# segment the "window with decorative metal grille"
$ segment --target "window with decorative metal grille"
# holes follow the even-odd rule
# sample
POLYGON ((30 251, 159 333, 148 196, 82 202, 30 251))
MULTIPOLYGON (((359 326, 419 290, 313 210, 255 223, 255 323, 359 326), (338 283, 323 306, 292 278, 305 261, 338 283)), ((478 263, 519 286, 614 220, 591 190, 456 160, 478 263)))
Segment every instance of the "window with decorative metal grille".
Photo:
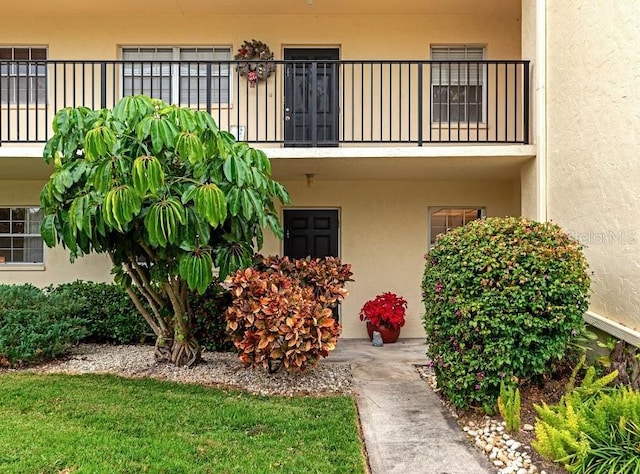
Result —
POLYGON ((122 49, 123 68, 122 79, 122 87, 123 95, 145 94, 165 101, 183 106, 193 106, 206 103, 209 92, 212 105, 229 104, 231 100, 230 86, 231 82, 230 65, 231 49, 227 47, 192 47, 188 48, 166 47, 128 47, 122 49))
POLYGON ((47 48, 25 47, 0 47, 0 104, 8 104, 45 105, 47 90, 47 67, 46 63, 47 55, 47 48))
POLYGON ((0 207, 0 263, 31 264, 44 262, 44 250, 43 241, 39 231, 43 218, 43 211, 37 207, 0 207))
POLYGON ((476 123, 485 121, 485 98, 486 68, 480 61, 484 60, 484 48, 477 46, 466 46, 431 46, 431 53, 432 65, 431 69, 432 107, 432 118, 433 122, 466 123, 476 123))

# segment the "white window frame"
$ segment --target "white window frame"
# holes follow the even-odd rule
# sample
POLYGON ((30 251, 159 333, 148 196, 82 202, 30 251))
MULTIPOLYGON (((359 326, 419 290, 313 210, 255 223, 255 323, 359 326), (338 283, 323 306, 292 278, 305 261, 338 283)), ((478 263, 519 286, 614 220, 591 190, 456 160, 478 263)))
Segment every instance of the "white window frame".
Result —
MULTIPOLYGON (((431 121, 436 124, 464 125, 468 124, 486 124, 487 118, 487 85, 488 79, 486 65, 480 65, 480 74, 472 77, 480 81, 476 84, 470 84, 471 72, 467 78, 467 72, 462 65, 460 71, 455 70, 456 75, 464 76, 464 80, 458 79, 456 84, 449 82, 454 66, 450 70, 442 67, 442 74, 439 73, 440 69, 436 63, 431 66, 430 85, 431 121), (434 95, 434 87, 458 87, 481 86, 481 111, 477 120, 469 120, 469 101, 465 100, 465 120, 451 120, 451 93, 448 94, 447 103, 447 119, 443 120, 441 116, 436 119, 434 95)), ((482 61, 486 60, 486 45, 450 44, 433 44, 430 48, 430 56, 432 61, 457 60, 468 60, 482 61), (463 58, 450 58, 452 54, 465 56, 463 58), (474 56, 481 52, 481 60, 474 56), (447 58, 441 57, 446 54, 447 58)))
MULTIPOLYGON (((229 56, 227 61, 232 61, 232 47, 228 45, 171 46, 148 45, 144 46, 123 46, 119 49, 121 57, 124 61, 125 52, 129 52, 149 50, 172 50, 172 59, 162 60, 141 60, 141 62, 170 62, 169 68, 170 84, 170 98, 169 103, 194 108, 205 108, 207 104, 201 96, 199 101, 191 103, 180 103, 180 97, 181 63, 181 52, 189 50, 213 50, 214 53, 218 51, 228 52, 229 56)), ((212 71, 212 91, 215 91, 215 77, 228 77, 229 86, 228 97, 227 101, 214 101, 210 104, 212 108, 225 107, 231 107, 233 103, 233 68, 231 62, 228 65, 228 74, 224 75, 212 71)), ((125 86, 126 80, 132 76, 125 76, 125 66, 123 65, 120 76, 120 89, 125 96, 125 86)), ((134 77, 142 77, 147 75, 143 73, 134 77)), ((135 59, 125 59, 135 63, 135 59)), ((162 77, 162 70, 159 76, 162 77)))
MULTIPOLYGON (((5 210, 9 210, 9 221, 3 220, 2 222, 9 222, 9 232, 0 232, 0 238, 8 238, 12 239, 17 237, 26 239, 29 238, 36 238, 40 240, 42 247, 42 261, 11 261, 6 260, 2 263, 0 265, 14 265, 18 266, 33 265, 44 265, 45 254, 44 241, 40 233, 40 226, 38 226, 38 232, 29 232, 19 233, 11 231, 12 225, 14 221, 12 217, 13 211, 17 209, 32 210, 40 210, 39 206, 0 206, 0 209, 5 210)), ((26 251, 25 247, 19 248, 12 245, 8 249, 11 254, 17 250, 26 251)), ((28 211, 24 221, 20 220, 19 222, 24 222, 25 226, 29 226, 28 211)), ((1 249, 6 251, 6 248, 1 249)))
POLYGON ((11 50, 11 59, 0 59, 0 61, 8 61, 12 63, 4 64, 0 67, 0 78, 13 82, 13 87, 7 89, 12 91, 12 97, 0 97, 0 106, 27 106, 32 107, 46 106, 48 99, 48 77, 47 70, 48 48, 45 46, 21 46, 14 45, 10 46, 0 46, 0 50, 11 50), (29 59, 15 59, 16 50, 29 50, 29 59), (19 88, 19 79, 26 78, 30 83, 25 91, 19 88), (32 59, 34 50, 44 51, 45 59, 32 59), (38 85, 43 83, 44 87, 42 101, 38 97, 38 85), (43 65, 37 65, 31 64, 27 67, 27 62, 31 63, 37 61, 42 61, 43 65), (20 66, 20 62, 25 62, 25 66, 20 66), (25 100, 21 100, 21 95, 25 95, 25 100), (20 70, 24 67, 24 71, 20 70))
POLYGON ((438 236, 445 234, 454 229, 461 226, 455 226, 449 227, 447 224, 445 231, 434 235, 432 218, 435 212, 444 211, 457 211, 462 212, 462 217, 463 219, 462 226, 476 219, 486 217, 486 207, 482 206, 430 206, 428 209, 428 224, 429 228, 428 237, 429 247, 433 249, 438 236), (466 220, 466 213, 471 211, 476 211, 476 216, 479 211, 480 216, 470 220, 466 220))

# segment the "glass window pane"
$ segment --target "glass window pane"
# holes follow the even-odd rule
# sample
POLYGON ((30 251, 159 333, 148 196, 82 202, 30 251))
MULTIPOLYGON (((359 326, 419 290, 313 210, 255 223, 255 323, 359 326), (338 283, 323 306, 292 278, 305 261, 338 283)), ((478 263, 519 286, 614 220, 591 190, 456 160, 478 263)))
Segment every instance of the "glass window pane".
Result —
POLYGON ((24 220, 26 215, 26 209, 24 208, 13 208, 11 211, 11 219, 14 220, 24 220))
POLYGON ((35 207, 33 208, 0 208, 0 217, 5 218, 0 220, 0 234, 5 234, 0 237, 0 256, 5 258, 5 263, 42 263, 44 256, 44 248, 42 239, 39 234, 39 228, 43 218, 43 211, 35 207))
POLYGON ((21 234, 25 233, 25 225, 24 221, 14 221, 12 224, 12 228, 11 233, 16 234, 21 234))
POLYGON ((47 58, 47 52, 46 48, 31 48, 31 59, 34 60, 46 60, 47 58))
POLYGON ((451 230, 458 227, 462 226, 464 223, 463 214, 464 216, 464 210, 452 209, 448 218, 447 226, 448 230, 451 230))
POLYGON ((445 86, 450 84, 448 97, 440 96, 438 101, 433 97, 433 121, 439 121, 463 122, 470 121, 478 121, 482 119, 483 102, 484 98, 481 93, 481 87, 476 86, 484 83, 485 66, 480 63, 454 62, 471 60, 480 61, 484 59, 484 48, 475 46, 454 45, 431 47, 431 58, 435 61, 455 61, 450 63, 432 64, 432 73, 431 78, 432 84, 445 86), (438 104, 447 104, 446 109, 438 104), (475 104, 474 108, 469 106, 475 104))
POLYGON ((438 235, 446 233, 450 231, 482 216, 482 208, 443 208, 431 210, 430 219, 430 238, 432 246, 438 235))
POLYGON ((480 217, 481 213, 480 209, 474 209, 470 210, 467 210, 465 214, 465 223, 467 223, 480 217))
POLYGON ((29 60, 30 58, 29 48, 15 48, 14 51, 14 59, 17 60, 29 60))

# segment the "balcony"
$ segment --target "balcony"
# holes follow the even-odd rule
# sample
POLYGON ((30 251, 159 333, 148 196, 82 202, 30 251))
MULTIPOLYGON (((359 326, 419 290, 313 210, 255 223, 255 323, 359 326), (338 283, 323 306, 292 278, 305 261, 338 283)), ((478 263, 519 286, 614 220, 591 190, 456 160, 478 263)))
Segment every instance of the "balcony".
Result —
POLYGON ((243 65, 233 61, 200 62, 186 61, 41 60, 37 61, 0 61, 0 145, 45 143, 52 134, 51 121, 56 111, 64 107, 111 108, 122 95, 144 93, 178 105, 207 111, 215 118, 221 129, 229 130, 241 140, 270 147, 424 146, 432 144, 529 144, 529 62, 521 60, 445 61, 324 60, 320 61, 294 60, 268 62, 272 72, 267 79, 251 82, 241 71, 243 65))

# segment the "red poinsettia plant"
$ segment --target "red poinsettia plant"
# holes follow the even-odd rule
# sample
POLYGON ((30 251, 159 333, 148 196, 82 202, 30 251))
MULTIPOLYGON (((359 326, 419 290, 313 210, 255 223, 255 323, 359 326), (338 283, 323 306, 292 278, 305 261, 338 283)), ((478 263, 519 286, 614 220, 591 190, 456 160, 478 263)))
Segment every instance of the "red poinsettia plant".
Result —
POLYGON ((389 292, 385 292, 366 302, 360 312, 360 320, 368 322, 375 327, 384 327, 396 330, 405 325, 405 316, 407 305, 407 301, 402 297, 398 296, 394 293, 389 292))

